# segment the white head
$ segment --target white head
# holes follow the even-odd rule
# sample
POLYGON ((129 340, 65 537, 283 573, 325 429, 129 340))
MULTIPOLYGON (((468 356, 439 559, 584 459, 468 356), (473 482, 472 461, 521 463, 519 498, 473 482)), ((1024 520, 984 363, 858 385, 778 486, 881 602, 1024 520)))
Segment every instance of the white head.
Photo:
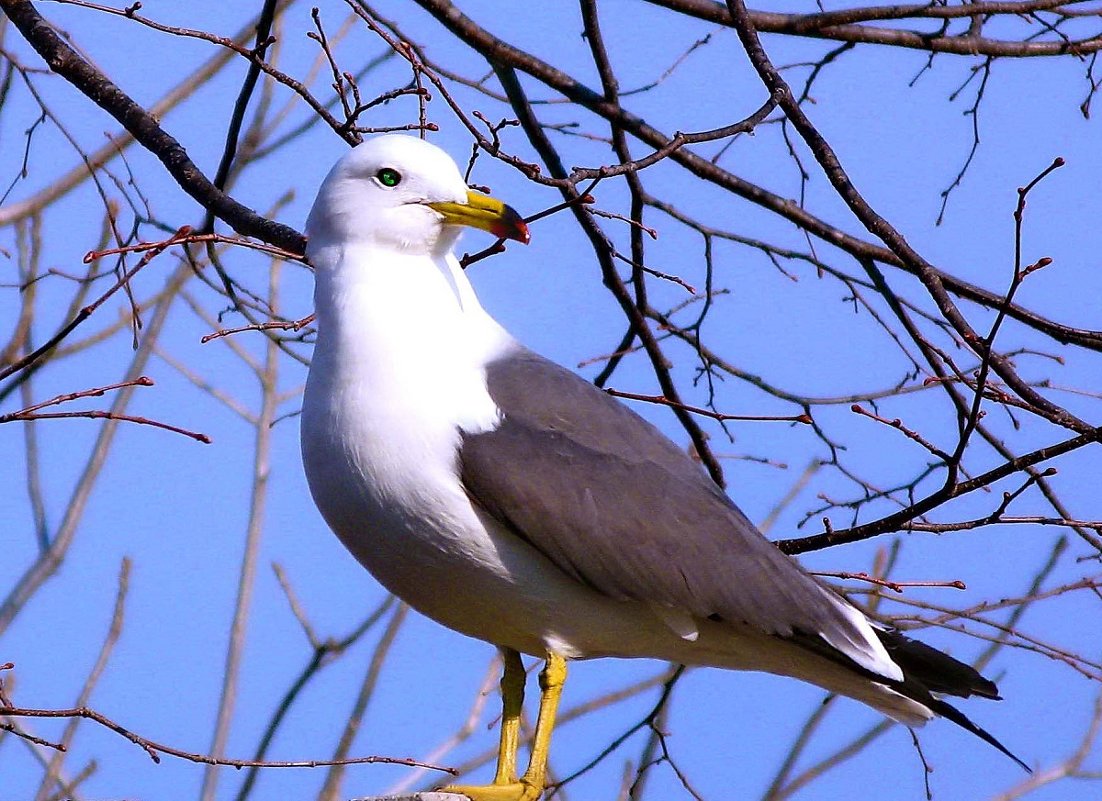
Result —
POLYGON ((443 150, 416 137, 392 134, 375 137, 352 149, 335 164, 321 186, 306 225, 308 255, 325 246, 360 243, 414 255, 440 255, 450 250, 463 226, 474 226, 503 237, 528 242, 528 230, 517 213, 501 202, 469 190, 454 161, 443 150))

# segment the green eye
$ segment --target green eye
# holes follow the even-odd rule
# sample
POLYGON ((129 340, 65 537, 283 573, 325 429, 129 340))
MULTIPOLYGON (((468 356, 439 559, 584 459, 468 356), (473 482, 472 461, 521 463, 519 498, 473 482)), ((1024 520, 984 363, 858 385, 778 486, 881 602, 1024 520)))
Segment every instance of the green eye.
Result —
POLYGON ((397 171, 391 168, 381 168, 376 174, 376 179, 384 186, 388 188, 392 188, 396 186, 401 182, 402 178, 401 174, 397 171))

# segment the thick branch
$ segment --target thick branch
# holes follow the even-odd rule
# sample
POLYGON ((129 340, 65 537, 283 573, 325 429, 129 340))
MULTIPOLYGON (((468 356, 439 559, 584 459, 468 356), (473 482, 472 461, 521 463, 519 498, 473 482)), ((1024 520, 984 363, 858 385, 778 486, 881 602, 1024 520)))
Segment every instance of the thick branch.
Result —
POLYGON ((911 521, 951 500, 989 486, 1013 474, 1090 444, 1102 441, 1102 426, 1073 438, 1025 454, 971 479, 941 489, 899 511, 874 521, 846 529, 803 538, 780 540, 775 543, 784 553, 797 554, 812 551, 840 544, 860 541, 887 532, 905 529, 911 521))
POLYGON ((296 253, 305 252, 305 237, 295 229, 263 217, 218 189, 191 160, 183 146, 173 137, 161 128, 157 120, 69 46, 39 14, 30 0, 0 0, 0 7, 53 72, 63 77, 118 121, 141 144, 158 157, 183 190, 201 205, 243 235, 253 237, 296 253))
MULTIPOLYGON (((854 9, 818 14, 788 14, 759 11, 748 11, 757 31, 849 42, 892 46, 931 52, 969 56, 1026 57, 1046 57, 1086 54, 1102 50, 1102 35, 1075 41, 1062 40, 1045 42, 1000 40, 971 35, 958 36, 847 23, 843 20, 912 19, 948 19, 956 17, 996 14, 1008 16, 1073 4, 1068 2, 1056 3, 1049 0, 1032 2, 977 3, 958 7, 931 5, 892 6, 883 8, 854 9)), ((733 20, 724 4, 713 0, 647 0, 653 4, 716 24, 733 26, 733 20)))

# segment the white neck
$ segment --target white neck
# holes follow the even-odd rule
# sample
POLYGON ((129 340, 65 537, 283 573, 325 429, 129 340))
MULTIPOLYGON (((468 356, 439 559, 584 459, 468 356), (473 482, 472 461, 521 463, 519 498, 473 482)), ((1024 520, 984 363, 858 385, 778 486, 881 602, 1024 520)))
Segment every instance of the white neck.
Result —
POLYGON ((325 384, 324 392, 345 392, 352 389, 359 403, 369 407, 355 410, 356 414, 404 415, 412 419, 439 416, 444 409, 449 425, 482 431, 496 423, 498 412, 486 390, 483 364, 513 345, 513 339, 482 309, 468 280, 451 254, 436 257, 407 255, 377 250, 368 243, 317 249, 310 254, 317 270, 315 294, 318 333, 310 384, 325 384))

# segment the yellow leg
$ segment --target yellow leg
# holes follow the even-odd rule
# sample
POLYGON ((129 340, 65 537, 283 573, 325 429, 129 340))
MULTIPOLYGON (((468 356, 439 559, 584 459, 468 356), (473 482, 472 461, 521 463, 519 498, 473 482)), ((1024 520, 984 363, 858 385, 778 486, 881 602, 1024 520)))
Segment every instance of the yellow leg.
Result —
POLYGON ((503 707, 497 765, 493 785, 515 784, 518 780, 516 769, 517 755, 519 744, 526 674, 519 653, 512 649, 502 648, 503 673, 500 686, 503 707))
POLYGON ((516 759, 519 742, 520 717, 523 698, 524 673, 519 655, 514 651, 503 649, 504 668, 502 681, 503 713, 497 768, 493 784, 482 786, 450 785, 443 787, 441 791, 463 794, 475 801, 537 801, 545 789, 548 754, 558 706, 566 676, 566 662, 560 655, 548 653, 544 670, 540 674, 541 698, 528 768, 522 777, 516 779, 516 759))
POLYGON ((537 788, 536 799, 542 793, 546 783, 546 771, 552 733, 555 725, 558 707, 567 672, 565 659, 557 654, 548 653, 544 668, 539 677, 541 695, 538 715, 529 764, 528 768, 521 780, 522 784, 537 788))

